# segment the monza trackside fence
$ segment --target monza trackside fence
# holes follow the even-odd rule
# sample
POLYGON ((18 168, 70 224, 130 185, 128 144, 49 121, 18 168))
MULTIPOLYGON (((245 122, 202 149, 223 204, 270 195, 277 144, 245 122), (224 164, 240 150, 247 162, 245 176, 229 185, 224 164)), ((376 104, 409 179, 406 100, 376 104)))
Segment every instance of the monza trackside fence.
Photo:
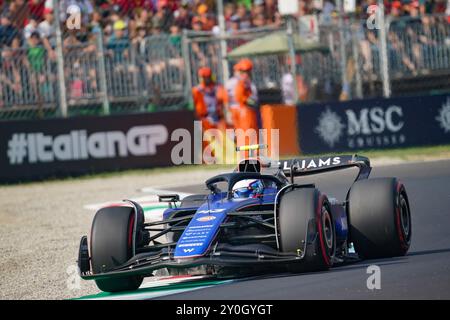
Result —
POLYGON ((44 115, 54 113, 56 109, 55 103, 57 95, 57 79, 55 76, 55 66, 47 54, 46 50, 42 47, 25 49, 21 48, 11 48, 3 49, 1 53, 2 55, 0 62, 0 113, 7 117, 8 113, 26 116, 27 111, 31 111, 37 114, 44 115))
MULTIPOLYGON (((214 73, 218 81, 222 83, 226 80, 226 77, 232 76, 232 66, 235 61, 231 60, 226 63, 227 70, 225 71, 222 64, 223 59, 226 59, 226 54, 234 49, 255 39, 284 29, 268 27, 269 28, 261 28, 239 32, 230 35, 226 35, 222 38, 212 32, 199 32, 185 31, 185 41, 187 48, 187 55, 190 68, 188 75, 190 82, 194 85, 198 84, 198 79, 197 70, 203 66, 211 66, 214 73), (221 41, 224 41, 226 50, 225 57, 221 50, 221 41)), ((253 80, 259 88, 278 84, 283 70, 283 61, 280 57, 269 55, 261 57, 254 58, 253 80)))
POLYGON ((126 41, 122 44, 125 49, 120 52, 109 43, 91 35, 87 42, 81 44, 69 35, 64 41, 61 59, 63 63, 64 79, 59 79, 57 71, 58 57, 49 58, 46 50, 41 44, 36 48, 3 49, 0 64, 0 119, 15 119, 42 118, 59 116, 60 82, 65 81, 68 115, 96 115, 114 113, 148 111, 153 110, 155 106, 162 106, 170 110, 183 108, 185 100, 185 74, 181 46, 181 41, 176 41, 168 35, 152 36, 132 42, 126 41))
MULTIPOLYGON (((1 49, 0 70, 0 119, 22 119, 82 115, 100 115, 161 110, 176 110, 185 108, 189 101, 192 86, 198 84, 197 71, 200 66, 211 66, 219 82, 223 83, 232 73, 233 60, 226 59, 229 52, 238 46, 276 31, 287 30, 283 24, 278 27, 268 27, 239 31, 221 36, 212 32, 200 32, 186 31, 171 35, 163 33, 143 36, 128 35, 118 41, 101 29, 82 34, 65 30, 61 36, 61 56, 49 54, 42 43, 34 46, 27 44, 14 49, 5 47, 1 49), (62 112, 61 98, 66 100, 67 112, 62 112), (61 83, 65 84, 65 97, 61 95, 61 83), (63 69, 62 75, 56 71, 61 64, 63 69)), ((381 52, 379 29, 367 29, 366 21, 346 19, 340 28, 336 20, 320 23, 318 29, 312 32, 312 38, 329 48, 329 53, 310 52, 297 55, 295 62, 295 70, 300 80, 299 97, 303 103, 379 97, 383 96, 383 61, 388 67, 388 80, 393 96, 422 93, 437 93, 450 91, 450 24, 446 15, 427 15, 414 18, 386 19, 387 52, 381 52)), ((251 57, 254 63, 253 79, 261 93, 268 92, 267 98, 272 102, 281 102, 282 77, 290 71, 288 54, 251 57)), ((304 36, 298 24, 294 30, 304 36)))
MULTIPOLYGON (((226 59, 226 55, 234 49, 253 40, 284 29, 272 27, 266 27, 242 31, 220 37, 219 35, 212 32, 201 32, 185 31, 183 39, 186 59, 186 75, 187 83, 191 86, 196 86, 199 82, 197 71, 200 67, 207 66, 211 67, 216 79, 220 83, 225 83, 227 79, 233 75, 233 65, 237 60, 226 59), (221 47, 221 41, 225 44, 225 53, 221 47)), ((253 75, 252 80, 258 89, 279 88, 283 73, 287 71, 286 57, 283 55, 266 55, 252 58, 254 64, 252 73, 253 75)), ((188 92, 187 98, 188 100, 190 92, 188 92)))
MULTIPOLYGON (((223 65, 223 52, 221 48, 221 41, 225 42, 226 54, 239 46, 272 33, 287 31, 284 25, 277 27, 269 27, 246 30, 220 36, 211 32, 196 32, 186 31, 184 39, 187 59, 186 78, 190 85, 198 84, 197 69, 202 66, 210 66, 219 82, 223 83, 233 74, 233 65, 238 59, 227 59, 223 65)), ((322 26, 320 30, 320 42, 331 49, 328 55, 318 51, 305 52, 296 56, 295 65, 296 74, 303 80, 299 87, 301 98, 305 101, 317 101, 338 98, 341 87, 341 74, 340 57, 337 52, 339 40, 336 36, 334 27, 322 26)), ((268 101, 280 103, 282 95, 282 77, 290 72, 290 61, 289 52, 281 54, 274 54, 250 56, 253 63, 252 80, 260 92, 268 91, 269 97, 262 97, 268 101), (271 96, 276 96, 275 102, 271 96)), ((294 28, 298 32, 298 25, 294 28)))
POLYGON ((410 17, 394 20, 389 20, 388 28, 388 54, 392 62, 390 65, 390 71, 392 76, 415 75, 422 73, 428 73, 437 70, 446 70, 450 69, 450 23, 447 16, 443 15, 427 15, 414 18, 410 17))
MULTIPOLYGON (((395 18, 386 17, 386 54, 389 84, 393 95, 415 94, 419 92, 440 91, 445 92, 450 90, 450 24, 446 15, 426 15, 414 18, 408 17, 395 18)), ((320 60, 304 58, 304 77, 308 84, 321 83, 327 96, 336 97, 336 89, 344 92, 348 98, 362 98, 379 97, 383 95, 382 84, 383 80, 382 63, 383 55, 380 43, 380 29, 369 29, 365 20, 350 20, 340 28, 333 22, 322 26, 319 30, 320 41, 328 45, 331 50, 331 55, 320 60), (316 79, 316 68, 321 69, 316 79)), ((310 99, 310 103, 319 99, 310 99)))
MULTIPOLYGON (((450 89, 450 24, 446 15, 427 15, 416 18, 403 17, 394 19, 387 16, 385 26, 387 39, 386 54, 381 53, 381 34, 379 29, 368 29, 366 20, 347 19, 341 27, 336 20, 322 22, 316 31, 305 32, 301 30, 301 24, 295 25, 294 29, 304 37, 309 37, 329 48, 329 53, 311 52, 299 54, 295 60, 297 76, 302 79, 299 95, 303 103, 313 102, 367 98, 383 96, 383 57, 386 57, 388 82, 393 95, 406 95, 421 92, 439 91, 446 92, 450 89)), ((286 30, 284 26, 277 28, 263 28, 243 31, 221 37, 213 33, 185 32, 186 50, 186 73, 187 83, 194 85, 198 83, 197 74, 198 66, 211 66, 219 81, 223 83, 226 75, 231 75, 233 60, 229 60, 225 65, 221 63, 223 56, 220 45, 221 40, 226 43, 226 52, 250 41, 279 30, 286 30)), ((289 54, 250 57, 254 61, 253 80, 259 90, 272 89, 281 89, 281 80, 284 74, 289 72, 289 54)))

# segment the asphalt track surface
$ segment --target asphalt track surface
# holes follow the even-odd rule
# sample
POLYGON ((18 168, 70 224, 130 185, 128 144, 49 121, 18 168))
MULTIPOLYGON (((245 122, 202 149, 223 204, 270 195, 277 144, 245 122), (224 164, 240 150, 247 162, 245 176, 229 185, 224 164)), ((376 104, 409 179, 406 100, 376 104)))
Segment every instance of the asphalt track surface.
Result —
MULTIPOLYGON (((337 267, 325 272, 302 274, 273 274, 178 294, 165 296, 158 299, 196 299, 203 300, 218 299, 222 300, 235 299, 358 299, 450 299, 450 160, 396 165, 374 168, 370 177, 383 177, 396 176, 404 183, 409 197, 412 215, 412 243, 408 254, 403 257, 362 261, 349 265, 337 267), (378 265, 381 270, 381 289, 368 290, 367 285, 368 274, 366 268, 370 265, 378 265)), ((315 182, 319 189, 330 197, 344 198, 354 172, 327 173, 314 177, 308 177, 304 182, 315 182)), ((206 193, 203 184, 175 189, 179 191, 198 193, 206 193)))

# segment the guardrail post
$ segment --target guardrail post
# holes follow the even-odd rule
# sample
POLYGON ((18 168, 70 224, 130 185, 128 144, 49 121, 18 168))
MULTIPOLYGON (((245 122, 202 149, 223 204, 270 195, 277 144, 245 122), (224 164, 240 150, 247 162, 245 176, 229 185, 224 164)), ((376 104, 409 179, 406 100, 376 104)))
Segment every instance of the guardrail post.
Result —
POLYGON ((104 50, 103 32, 100 30, 97 34, 96 40, 97 42, 97 52, 98 62, 99 76, 100 88, 102 96, 102 102, 103 112, 106 116, 110 114, 110 108, 108 96, 108 91, 106 77, 105 55, 104 50))
POLYGON ((218 0, 217 3, 218 19, 220 31, 219 36, 220 34, 220 54, 222 70, 222 83, 227 83, 225 82, 229 80, 229 75, 228 62, 226 58, 227 50, 227 44, 225 38, 224 40, 225 32, 225 21, 223 9, 223 0, 218 0))
POLYGON ((68 116, 68 111, 66 91, 66 87, 64 71, 64 60, 62 47, 63 45, 62 39, 62 35, 60 23, 59 1, 53 0, 54 20, 54 25, 56 33, 56 47, 57 71, 57 75, 59 91, 59 104, 61 116, 65 118, 68 116))
POLYGON ((383 0, 378 0, 378 8, 377 12, 380 29, 379 30, 380 60, 380 65, 381 73, 383 88, 383 96, 388 99, 391 95, 391 89, 390 84, 388 59, 387 48, 387 34, 386 30, 389 26, 390 23, 386 24, 384 10, 384 4, 383 0))
POLYGON ((352 26, 352 44, 353 58, 355 66, 355 82, 356 88, 355 93, 357 98, 362 99, 363 97, 362 79, 361 74, 361 68, 359 50, 358 45, 359 41, 357 37, 358 29, 359 26, 355 23, 353 23, 352 26))
POLYGON ((288 16, 286 17, 287 21, 287 36, 289 53, 290 63, 290 74, 291 72, 293 78, 294 94, 294 100, 296 104, 298 103, 299 99, 298 84, 297 80, 296 63, 296 56, 294 40, 293 25, 293 18, 292 16, 288 16))
POLYGON ((191 68, 189 50, 189 45, 188 32, 185 28, 183 31, 182 40, 182 52, 185 68, 186 81, 185 84, 185 99, 189 106, 191 105, 192 99, 191 91, 192 85, 192 79, 191 68))
POLYGON ((347 72, 347 61, 346 48, 345 39, 344 22, 343 18, 344 12, 342 0, 337 0, 336 4, 338 8, 337 7, 338 15, 338 25, 339 39, 340 61, 341 73, 342 91, 348 90, 349 98, 351 98, 351 93, 350 89, 348 85, 347 72))

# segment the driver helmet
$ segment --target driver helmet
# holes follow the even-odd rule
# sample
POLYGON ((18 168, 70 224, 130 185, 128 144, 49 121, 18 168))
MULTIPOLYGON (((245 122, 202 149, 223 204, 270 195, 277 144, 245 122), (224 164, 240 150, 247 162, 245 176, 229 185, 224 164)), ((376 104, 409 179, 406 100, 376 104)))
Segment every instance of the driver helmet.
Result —
POLYGON ((235 184, 234 185, 232 189, 234 198, 254 198, 257 194, 262 194, 264 187, 262 181, 258 179, 246 179, 239 181, 235 184))

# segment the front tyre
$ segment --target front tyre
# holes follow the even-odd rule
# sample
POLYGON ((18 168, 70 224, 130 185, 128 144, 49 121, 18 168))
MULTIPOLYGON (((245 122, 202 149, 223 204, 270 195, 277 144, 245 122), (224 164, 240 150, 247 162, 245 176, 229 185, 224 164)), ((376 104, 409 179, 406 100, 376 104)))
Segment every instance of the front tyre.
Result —
MULTIPOLYGON (((93 222, 91 232, 91 262, 94 275, 108 272, 128 261, 133 255, 133 234, 136 216, 138 220, 138 231, 144 218, 134 212, 133 207, 124 206, 103 208, 96 213, 93 222)), ((135 290, 139 288, 143 280, 143 276, 130 276, 121 278, 101 279, 95 280, 98 288, 103 291, 108 292, 114 292, 135 290)))
POLYGON ((290 265, 290 270, 295 272, 328 270, 332 265, 335 253, 336 239, 334 224, 332 217, 329 203, 327 197, 314 188, 298 188, 287 192, 281 197, 279 211, 279 232, 280 248, 282 252, 290 252, 304 255, 303 259, 296 263, 290 265))
POLYGON ((349 194, 349 200, 348 211, 350 226, 350 236, 356 251, 363 258, 381 258, 399 256, 405 255, 410 247, 412 232, 410 208, 406 191, 404 185, 395 178, 377 178, 372 179, 357 181, 352 187, 349 194))

